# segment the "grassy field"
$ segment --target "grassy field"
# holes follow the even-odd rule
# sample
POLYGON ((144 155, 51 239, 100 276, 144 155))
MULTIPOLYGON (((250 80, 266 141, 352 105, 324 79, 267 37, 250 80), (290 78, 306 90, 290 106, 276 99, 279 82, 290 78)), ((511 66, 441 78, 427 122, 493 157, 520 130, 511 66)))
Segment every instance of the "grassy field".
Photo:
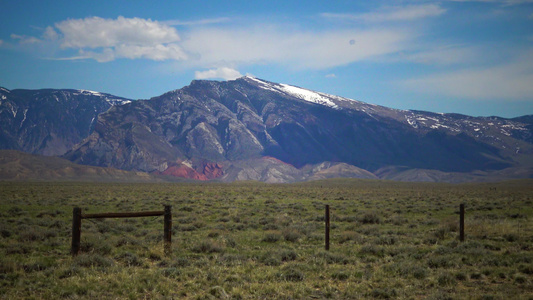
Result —
POLYGON ((247 182, 228 184, 11 183, 0 181, 0 299, 52 299, 61 298, 84 299, 342 299, 377 298, 408 299, 533 299, 533 180, 501 183, 452 185, 353 180, 331 180, 287 185, 271 185, 247 182), (81 254, 73 258, 70 254, 72 210, 77 205, 86 213, 162 210, 164 205, 173 205, 173 241, 171 258, 164 255, 162 217, 115 219, 86 219, 82 221, 81 254), (331 208, 331 251, 324 251, 324 208, 327 203, 331 208), (466 242, 458 242, 459 203, 466 206, 466 242))

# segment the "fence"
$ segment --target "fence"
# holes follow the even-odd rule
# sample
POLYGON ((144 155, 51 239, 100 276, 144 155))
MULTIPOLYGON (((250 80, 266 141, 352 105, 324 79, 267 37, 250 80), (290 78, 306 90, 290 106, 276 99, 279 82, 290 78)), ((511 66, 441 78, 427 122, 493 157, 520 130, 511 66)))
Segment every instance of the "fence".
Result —
MULTIPOLYGON (((88 214, 82 214, 82 209, 76 206, 73 210, 72 243, 71 251, 73 256, 77 255, 79 253, 81 240, 81 219, 102 218, 124 218, 137 217, 164 216, 164 231, 165 253, 168 257, 171 255, 172 216, 171 206, 165 206, 163 211, 132 212, 128 213, 110 213, 88 214)), ((325 205, 325 250, 330 250, 330 205, 325 205)), ((459 215, 460 213, 459 224, 459 239, 461 242, 465 240, 465 229, 464 222, 465 208, 464 204, 460 204, 459 215)))
POLYGON ((72 241, 71 252, 73 256, 77 255, 80 251, 81 237, 81 223, 82 219, 121 218, 143 217, 160 216, 164 216, 164 232, 165 254, 170 257, 171 251, 172 221, 172 215, 171 206, 165 205, 163 211, 127 212, 129 213, 109 213, 87 214, 82 214, 82 209, 76 206, 73 210, 72 237, 72 241))

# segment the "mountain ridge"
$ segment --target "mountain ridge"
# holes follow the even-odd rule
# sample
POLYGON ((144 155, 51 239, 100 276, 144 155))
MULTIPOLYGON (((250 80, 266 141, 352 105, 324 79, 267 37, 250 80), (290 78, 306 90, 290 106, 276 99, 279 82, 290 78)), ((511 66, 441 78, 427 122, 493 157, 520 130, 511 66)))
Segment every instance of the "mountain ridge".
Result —
POLYGON ((31 90, 21 89, 9 90, 5 88, 0 88, 0 149, 13 149, 35 154, 54 155, 61 155, 88 136, 92 132, 96 118, 112 106, 125 104, 131 100, 103 93, 84 90, 64 89, 47 89, 31 90))
MULTIPOLYGON (((77 163, 130 170, 191 176, 201 179, 238 180, 260 180, 270 182, 287 182, 309 180, 322 176, 380 178, 375 174, 386 174, 391 178, 418 178, 406 173, 404 168, 415 170, 432 170, 449 174, 453 177, 473 178, 460 175, 477 172, 492 178, 506 177, 498 171, 533 166, 532 124, 533 116, 527 115, 510 119, 495 117, 474 117, 458 114, 447 114, 389 108, 293 86, 246 76, 232 81, 193 80, 190 85, 149 99, 111 105, 94 119, 94 129, 64 154, 65 158, 77 163), (332 164, 323 176, 307 171, 325 163, 332 164), (398 175, 379 171, 391 167, 398 175)), ((438 180, 447 177, 439 173, 425 178, 438 180)), ((87 96, 97 97, 103 93, 88 92, 87 96)), ((527 171, 522 171, 520 176, 530 176, 527 171)))

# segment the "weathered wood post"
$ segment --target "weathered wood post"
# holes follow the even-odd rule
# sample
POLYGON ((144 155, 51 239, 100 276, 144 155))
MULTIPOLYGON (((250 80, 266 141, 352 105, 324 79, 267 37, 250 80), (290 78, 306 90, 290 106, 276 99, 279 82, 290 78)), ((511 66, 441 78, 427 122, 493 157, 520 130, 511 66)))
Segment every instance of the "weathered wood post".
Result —
POLYGON ((325 250, 329 250, 330 246, 330 209, 329 205, 326 205, 325 208, 325 250))
POLYGON ((459 239, 461 242, 464 241, 465 237, 464 230, 464 215, 465 211, 464 204, 460 204, 460 235, 459 239))
POLYGON ((166 257, 171 255, 171 247, 172 225, 172 217, 171 206, 169 205, 165 205, 164 208, 164 244, 165 242, 164 249, 166 257))
POLYGON ((79 253, 80 248, 81 232, 81 228, 82 212, 81 208, 77 207, 74 207, 76 208, 73 208, 73 213, 72 234, 72 238, 71 253, 74 257, 75 256, 79 253))

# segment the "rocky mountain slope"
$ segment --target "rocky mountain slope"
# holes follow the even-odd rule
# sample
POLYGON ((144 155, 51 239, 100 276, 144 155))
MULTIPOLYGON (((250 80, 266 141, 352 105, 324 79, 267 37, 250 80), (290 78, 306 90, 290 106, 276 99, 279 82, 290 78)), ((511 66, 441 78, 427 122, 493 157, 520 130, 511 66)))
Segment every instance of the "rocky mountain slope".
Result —
POLYGON ((130 102, 130 100, 106 94, 83 90, 55 90, 51 89, 35 90, 9 90, 0 87, 0 149, 12 149, 31 153, 47 155, 62 155, 91 134, 94 128, 95 122, 99 114, 106 111, 113 105, 120 105, 130 102))
POLYGON ((251 179, 272 182, 286 182, 318 178, 345 177, 375 178, 380 176, 402 180, 401 173, 407 179, 437 180, 446 176, 422 176, 406 175, 405 170, 415 170, 419 173, 440 172, 447 174, 481 172, 513 174, 529 178, 533 164, 532 125, 531 116, 509 119, 495 117, 483 118, 452 114, 397 110, 283 84, 274 83, 251 77, 244 77, 231 81, 194 81, 188 86, 148 100, 141 100, 114 107, 98 116, 93 133, 64 156, 77 163, 182 176, 200 179, 243 180, 251 179), (521 168, 521 172, 513 172, 513 168, 521 168))

